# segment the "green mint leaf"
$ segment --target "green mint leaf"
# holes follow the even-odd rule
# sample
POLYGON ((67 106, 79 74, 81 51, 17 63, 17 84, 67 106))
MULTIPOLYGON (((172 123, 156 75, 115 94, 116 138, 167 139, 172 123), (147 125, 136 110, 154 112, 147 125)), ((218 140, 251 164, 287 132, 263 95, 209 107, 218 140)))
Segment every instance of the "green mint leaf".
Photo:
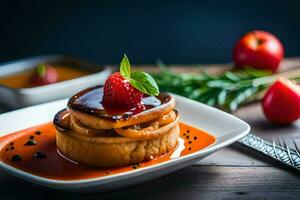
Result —
POLYGON ((36 69, 37 74, 41 77, 44 77, 46 73, 46 65, 44 64, 40 64, 42 65, 39 65, 36 69))
POLYGON ((130 63, 125 53, 124 56, 121 62, 120 67, 120 73, 124 78, 129 79, 130 77, 131 70, 130 69, 130 63))
POLYGON ((157 96, 159 93, 159 89, 157 84, 153 78, 152 77, 152 76, 147 73, 139 71, 134 71, 136 72, 132 72, 129 80, 130 84, 135 88, 144 93, 153 96, 157 96))
POLYGON ((131 72, 129 59, 127 57, 125 53, 124 56, 121 62, 120 67, 120 73, 124 78, 128 80, 131 85, 138 90, 146 94, 153 96, 157 96, 159 93, 159 89, 157 84, 153 78, 152 77, 152 76, 147 73, 139 71, 131 72))

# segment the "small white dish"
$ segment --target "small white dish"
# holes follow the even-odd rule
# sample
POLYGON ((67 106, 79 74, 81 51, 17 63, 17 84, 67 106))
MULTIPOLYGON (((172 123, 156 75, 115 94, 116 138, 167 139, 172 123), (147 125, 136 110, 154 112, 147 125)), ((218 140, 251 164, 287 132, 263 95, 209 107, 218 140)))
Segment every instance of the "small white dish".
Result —
POLYGON ((100 84, 104 84, 104 82, 112 71, 108 68, 100 67, 95 64, 89 63, 76 58, 64 55, 44 55, 42 56, 38 56, 12 61, 7 62, 0 65, 0 78, 20 73, 33 68, 39 65, 44 63, 56 65, 64 65, 71 66, 75 68, 80 68, 84 69, 89 70, 94 73, 85 76, 48 85, 29 88, 13 88, 5 86, 0 84, 0 103, 4 105, 8 106, 12 108, 19 108, 38 104, 52 101, 60 99, 66 98, 88 87, 100 84))
MULTIPOLYGON (((180 114, 181 121, 192 126, 203 130, 215 136, 216 140, 213 144, 201 150, 187 155, 160 163, 126 172, 97 178, 78 180, 69 180, 65 181, 49 179, 41 177, 19 170, 0 161, 0 168, 9 173, 33 183, 50 188, 73 192, 84 193, 101 192, 119 189, 151 180, 155 179, 188 166, 202 159, 226 146, 231 144, 244 137, 250 130, 250 126, 243 121, 229 114, 219 110, 186 98, 174 94, 176 104, 176 108, 180 114)), ((54 114, 59 110, 63 109, 66 105, 67 99, 26 108, 0 115, 0 136, 47 122, 53 119, 54 114), (25 118, 25 116, 31 116, 25 118), (11 123, 13 120, 14 124, 11 123)))

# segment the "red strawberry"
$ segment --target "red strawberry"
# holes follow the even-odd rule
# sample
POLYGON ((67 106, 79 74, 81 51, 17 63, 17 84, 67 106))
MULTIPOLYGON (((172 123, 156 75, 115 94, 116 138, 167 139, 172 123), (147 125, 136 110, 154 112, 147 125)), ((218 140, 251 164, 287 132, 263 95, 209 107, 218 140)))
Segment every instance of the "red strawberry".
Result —
POLYGON ((57 82, 58 77, 56 69, 49 65, 39 65, 35 70, 33 75, 32 76, 32 81, 33 85, 38 86, 46 85, 51 84, 57 82))
POLYGON ((104 85, 104 92, 103 99, 102 103, 105 108, 124 108, 128 109, 136 107, 140 104, 143 96, 143 93, 131 86, 128 80, 127 80, 118 72, 115 73, 109 76, 104 85))

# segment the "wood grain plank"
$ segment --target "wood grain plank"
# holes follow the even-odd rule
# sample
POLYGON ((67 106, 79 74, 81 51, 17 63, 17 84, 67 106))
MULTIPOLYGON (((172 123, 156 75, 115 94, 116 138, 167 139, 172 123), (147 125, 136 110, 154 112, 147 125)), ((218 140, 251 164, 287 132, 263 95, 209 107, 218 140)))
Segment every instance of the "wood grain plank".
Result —
POLYGON ((236 147, 232 146, 231 146, 221 150, 202 160, 194 164, 195 165, 204 165, 225 166, 254 166, 252 167, 259 166, 270 166, 275 163, 271 163, 267 160, 251 153, 246 151, 240 151, 240 149, 236 147))
POLYGON ((13 200, 28 197, 32 200, 44 198, 42 199, 81 199, 83 198, 87 200, 92 199, 154 199, 288 199, 297 199, 300 194, 300 179, 299 175, 280 169, 269 167, 233 167, 211 166, 193 166, 177 172, 155 181, 150 182, 129 188, 112 192, 102 194, 84 195, 75 194, 45 189, 20 180, 4 173, 0 173, 0 200, 9 199, 13 200))

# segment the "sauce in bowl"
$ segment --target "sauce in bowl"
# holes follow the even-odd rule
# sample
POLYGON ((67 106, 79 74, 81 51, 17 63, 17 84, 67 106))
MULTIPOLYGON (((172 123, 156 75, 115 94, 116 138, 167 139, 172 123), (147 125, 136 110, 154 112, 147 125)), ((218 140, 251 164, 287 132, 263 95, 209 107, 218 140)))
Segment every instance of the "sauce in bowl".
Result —
MULTIPOLYGON (((33 75, 33 70, 28 70, 23 72, 8 76, 0 78, 0 84, 13 88, 31 88, 36 86, 31 82, 32 73, 33 75)), ((53 66, 57 72, 58 76, 58 81, 56 82, 60 82, 77 78, 91 74, 91 72, 87 70, 82 69, 75 67, 59 65, 53 65, 53 66)))

